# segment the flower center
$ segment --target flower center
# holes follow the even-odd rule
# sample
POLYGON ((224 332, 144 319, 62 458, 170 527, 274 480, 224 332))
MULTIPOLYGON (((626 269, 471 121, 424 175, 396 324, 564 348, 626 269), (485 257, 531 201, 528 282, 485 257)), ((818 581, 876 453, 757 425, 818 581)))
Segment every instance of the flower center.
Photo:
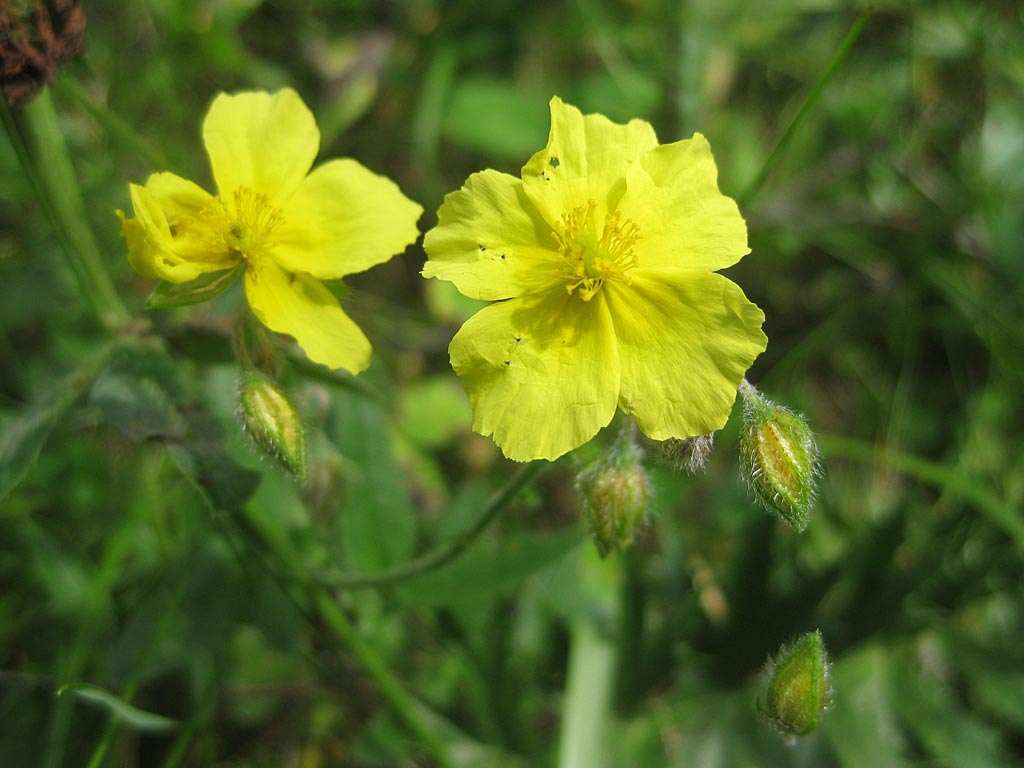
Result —
POLYGON ((596 216, 597 204, 593 199, 561 216, 561 228, 552 233, 568 268, 566 276, 566 289, 569 294, 575 292, 583 301, 589 301, 601 288, 606 279, 620 280, 628 285, 631 281, 627 273, 638 264, 633 248, 640 238, 639 227, 629 218, 623 222, 619 212, 608 213, 601 227, 596 216))
POLYGON ((284 221, 281 211, 272 205, 267 195, 255 192, 247 187, 236 188, 230 200, 217 197, 214 203, 201 210, 196 218, 182 218, 173 228, 174 238, 188 237, 196 246, 210 253, 221 253, 226 249, 231 257, 248 259, 259 255, 269 247, 271 233, 284 221))

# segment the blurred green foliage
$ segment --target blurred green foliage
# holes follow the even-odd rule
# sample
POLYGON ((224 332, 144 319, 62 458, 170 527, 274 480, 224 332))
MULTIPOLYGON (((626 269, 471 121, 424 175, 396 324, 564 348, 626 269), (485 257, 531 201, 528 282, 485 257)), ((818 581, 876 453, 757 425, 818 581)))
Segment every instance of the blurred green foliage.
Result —
MULTIPOLYGON (((321 157, 351 156, 394 179, 428 210, 420 226, 428 229, 444 194, 485 166, 513 172, 544 144, 550 95, 618 120, 650 119, 664 143, 701 131, 710 139, 727 195, 746 190, 863 6, 839 0, 527 1, 130 0, 90 4, 89 53, 69 65, 51 89, 101 258, 138 323, 112 337, 93 319, 8 141, 0 149, 0 765, 390 766, 431 764, 428 749, 403 725, 359 654, 342 647, 305 587, 323 573, 387 569, 460 536, 512 470, 489 441, 469 432, 469 411, 447 363, 446 345, 470 306, 417 276, 424 257, 419 247, 353 280, 344 304, 375 344, 375 365, 357 380, 331 375, 297 357, 284 361, 280 377, 309 425, 310 480, 300 488, 246 445, 234 416, 231 326, 241 303, 237 288, 208 305, 143 313, 152 284, 130 272, 113 210, 129 206, 127 184, 162 169, 207 182, 199 122, 216 91, 294 85, 314 110, 323 133, 321 157)), ((749 376, 769 396, 805 413, 820 434, 826 470, 808 531, 799 537, 756 508, 736 475, 737 418, 720 434, 706 476, 687 478, 651 463, 657 515, 631 555, 617 560, 616 691, 605 756, 609 766, 1015 766, 1024 761, 1024 279, 1024 18, 1017 2, 889 2, 878 2, 863 34, 754 195, 743 202, 753 253, 729 273, 765 311, 770 345, 749 376), (833 661, 834 703, 818 731, 791 748, 754 715, 757 669, 788 638, 819 627, 833 661)), ((337 601, 368 647, 415 697, 418 712, 462 766, 554 764, 573 623, 599 610, 577 578, 583 534, 575 514, 571 461, 549 467, 483 537, 445 567, 389 588, 342 591, 337 601)))

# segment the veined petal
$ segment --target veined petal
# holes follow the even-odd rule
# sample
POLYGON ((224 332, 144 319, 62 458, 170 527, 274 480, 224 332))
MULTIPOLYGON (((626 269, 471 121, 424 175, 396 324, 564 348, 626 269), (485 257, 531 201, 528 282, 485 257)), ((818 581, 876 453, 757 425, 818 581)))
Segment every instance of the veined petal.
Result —
POLYGON ((401 252, 418 237, 417 221, 422 213, 422 207, 407 198, 393 181, 370 171, 355 160, 339 159, 322 164, 306 178, 288 201, 283 211, 284 224, 273 233, 271 256, 290 271, 307 273, 322 279, 336 278, 365 270, 401 252))
POLYGON ((446 196, 438 214, 439 222, 425 237, 424 246, 429 258, 421 273, 426 277, 452 281, 465 296, 482 300, 500 300, 547 290, 564 281, 559 277, 565 266, 551 235, 551 229, 526 196, 521 180, 490 169, 470 176, 461 189, 446 196))
POLYGON ((660 146, 644 154, 629 170, 626 191, 616 209, 624 218, 636 222, 642 237, 642 249, 637 269, 656 272, 701 269, 718 270, 735 263, 749 252, 746 226, 734 200, 722 194, 717 186, 717 169, 707 140, 699 132, 691 139, 660 146))
POLYGON ((579 110, 555 97, 550 101, 551 127, 547 146, 532 157, 522 170, 522 177, 526 193, 552 228, 559 228, 562 215, 592 200, 596 203, 599 222, 614 207, 625 190, 626 172, 631 164, 644 153, 657 146, 657 139, 651 124, 641 120, 633 120, 625 125, 616 124, 601 114, 583 115, 579 110))
POLYGON ((152 173, 146 181, 145 187, 154 197, 163 211, 169 223, 173 224, 182 217, 195 218, 204 209, 216 204, 216 198, 193 182, 169 172, 152 173))
POLYGON ((319 150, 320 135, 313 115, 296 92, 287 87, 273 94, 262 92, 244 92, 232 95, 221 94, 216 97, 204 121, 203 137, 219 193, 222 198, 229 199, 240 186, 265 194, 279 207, 293 194, 308 172, 319 150))
POLYGON ((641 430, 652 439, 684 438, 710 433, 724 426, 730 414, 739 383, 754 359, 765 349, 768 340, 761 330, 764 314, 746 298, 740 288, 722 275, 709 272, 692 272, 675 276, 668 280, 634 280, 633 285, 607 284, 603 287, 615 325, 622 373, 619 406, 634 417, 641 430))
POLYGON ((474 430, 491 436, 507 457, 514 460, 553 459, 585 443, 613 419, 619 387, 619 359, 609 310, 600 296, 586 303, 558 288, 545 294, 515 298, 485 307, 465 323, 449 346, 452 366, 461 379, 474 412, 474 430))
POLYGON ((125 219, 122 213, 122 232, 129 249, 129 261, 138 273, 148 277, 155 276, 174 283, 188 282, 205 273, 225 269, 238 261, 225 250, 207 249, 196 252, 184 247, 173 237, 169 222, 156 196, 145 187, 129 184, 135 219, 125 219))
POLYGON ((246 271, 245 281, 246 293, 250 307, 260 322, 273 331, 293 336, 310 359, 331 368, 343 368, 356 374, 369 366, 371 351, 370 343, 360 329, 342 310, 333 294, 320 281, 306 275, 287 273, 271 259, 263 258, 256 262, 250 261, 246 271))

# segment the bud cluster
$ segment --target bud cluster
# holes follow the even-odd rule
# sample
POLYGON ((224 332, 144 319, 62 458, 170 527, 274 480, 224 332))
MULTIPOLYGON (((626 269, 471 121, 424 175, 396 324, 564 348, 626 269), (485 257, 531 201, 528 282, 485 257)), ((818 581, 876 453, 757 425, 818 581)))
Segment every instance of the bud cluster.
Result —
POLYGON ((650 483, 642 462, 642 452, 634 442, 632 430, 625 430, 605 456, 579 473, 576 480, 583 518, 602 557, 631 545, 636 532, 646 519, 650 494, 650 483))
POLYGON ((818 453, 813 435, 805 419, 800 415, 763 397, 752 385, 745 381, 739 389, 744 398, 743 423, 740 440, 740 449, 743 474, 758 501, 766 510, 775 514, 800 533, 808 524, 816 492, 816 477, 818 473, 818 453))

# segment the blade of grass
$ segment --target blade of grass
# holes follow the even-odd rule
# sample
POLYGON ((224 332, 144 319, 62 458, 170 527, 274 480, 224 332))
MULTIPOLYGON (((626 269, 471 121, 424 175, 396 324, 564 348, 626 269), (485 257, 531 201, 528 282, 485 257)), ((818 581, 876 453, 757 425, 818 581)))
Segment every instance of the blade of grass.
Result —
POLYGON ((851 28, 813 86, 805 97, 800 107, 790 122, 753 180, 743 193, 737 197, 737 201, 741 209, 753 198, 760 189, 781 152, 785 149, 797 128, 814 106, 826 86, 840 66, 848 56, 874 10, 870 3, 851 28))
POLYGON ((910 454, 885 448, 863 441, 843 436, 818 434, 816 439, 825 455, 885 467, 939 488, 973 505, 1015 542, 1019 548, 1024 549, 1024 521, 1018 513, 1009 507, 990 489, 973 479, 945 465, 910 454))
POLYGON ((84 86, 72 77, 65 76, 55 80, 52 86, 60 96, 72 99, 98 123, 117 144, 129 147, 136 155, 153 168, 168 168, 169 164, 164 156, 140 137, 137 131, 125 120, 105 106, 97 102, 84 86))
POLYGON ((570 655, 559 747, 558 768, 602 768, 608 764, 607 734, 611 712, 616 664, 616 645, 609 627, 616 621, 619 606, 615 605, 616 593, 621 591, 621 565, 616 559, 601 559, 594 545, 588 541, 583 544, 580 554, 579 575, 583 604, 572 622, 570 655))
POLYGON ((43 89, 36 98, 15 112, 0 98, 0 116, 24 171, 83 295, 105 327, 115 329, 125 324, 131 316, 121 300, 108 273, 88 222, 83 198, 48 89, 43 89))

